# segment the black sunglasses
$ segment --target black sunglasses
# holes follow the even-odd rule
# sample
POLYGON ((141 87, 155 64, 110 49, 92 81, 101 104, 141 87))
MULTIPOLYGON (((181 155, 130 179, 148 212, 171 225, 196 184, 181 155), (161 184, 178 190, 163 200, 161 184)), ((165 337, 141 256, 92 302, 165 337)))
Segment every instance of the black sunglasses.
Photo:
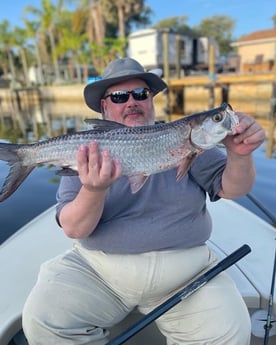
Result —
POLYGON ((150 92, 151 92, 149 88, 145 88, 141 87, 142 88, 137 88, 131 91, 121 90, 115 91, 103 97, 105 99, 109 97, 111 97, 110 98, 112 102, 117 104, 120 103, 124 103, 128 101, 129 99, 130 93, 134 99, 134 100, 138 101, 142 101, 147 99, 149 96, 150 92))

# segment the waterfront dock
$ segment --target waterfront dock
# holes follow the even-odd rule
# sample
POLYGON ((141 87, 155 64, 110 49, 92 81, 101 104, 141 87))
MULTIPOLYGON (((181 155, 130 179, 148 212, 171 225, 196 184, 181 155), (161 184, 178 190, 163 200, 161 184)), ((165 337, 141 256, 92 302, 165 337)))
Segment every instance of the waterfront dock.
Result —
MULTIPOLYGON (((157 120, 167 121, 171 121, 184 116, 218 106, 223 102, 229 103, 234 109, 248 114, 255 117, 259 123, 263 126, 266 132, 268 142, 267 149, 267 156, 270 157, 276 152, 276 79, 274 71, 269 73, 225 74, 219 74, 211 76, 208 74, 186 76, 182 78, 171 78, 168 82, 169 88, 165 92, 158 94, 155 98, 157 120)), ((26 89, 0 89, 0 118, 9 113, 17 120, 20 112, 30 113, 30 103, 41 106, 41 103, 47 103, 47 107, 51 113, 55 113, 57 107, 65 113, 72 112, 81 117, 99 117, 99 114, 94 112, 85 105, 83 97, 84 84, 76 84, 72 85, 60 85, 26 89)))
POLYGON ((226 74, 189 76, 183 78, 171 79, 168 81, 169 87, 168 97, 169 111, 168 120, 173 120, 189 114, 218 106, 224 102, 229 103, 235 110, 246 113, 254 117, 264 128, 266 132, 268 142, 267 149, 267 158, 276 153, 276 75, 273 71, 267 73, 226 74))

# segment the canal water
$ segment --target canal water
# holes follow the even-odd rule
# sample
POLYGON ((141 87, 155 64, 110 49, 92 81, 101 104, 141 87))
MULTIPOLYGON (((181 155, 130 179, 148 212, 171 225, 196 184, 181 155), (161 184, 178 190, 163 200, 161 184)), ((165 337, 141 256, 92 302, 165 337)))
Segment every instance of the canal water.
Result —
MULTIPOLYGON (((45 165, 34 169, 14 194, 0 204, 0 244, 18 230, 22 226, 56 202, 55 197, 60 178, 59 176, 55 174, 56 168, 45 165)), ((0 141, 5 141, 15 143, 30 143, 66 133, 86 129, 84 118, 90 117, 86 113, 83 118, 76 110, 78 105, 63 107, 56 107, 54 111, 52 106, 50 112, 48 105, 44 104, 43 110, 39 107, 29 108, 27 113, 22 112, 19 117, 16 118, 0 113, 0 141)), ((8 165, 4 162, 0 160, 0 185, 1 188, 8 173, 8 165)))
MULTIPOLYGON (((59 182, 59 178, 55 173, 55 167, 42 166, 35 169, 13 195, 0 204, 0 244, 18 230, 18 229, 50 206, 55 204, 55 197, 59 182)), ((23 143, 36 141, 68 132, 85 129, 85 125, 83 119, 80 115, 74 116, 69 112, 63 113, 62 110, 57 113, 50 113, 37 116, 33 114, 26 119, 21 124, 13 121, 8 117, 2 116, 0 126, 0 140, 5 141, 23 143)), ((266 142, 259 149, 254 152, 254 156, 257 173, 256 181, 251 192, 254 197, 271 213, 276 216, 276 157, 266 159, 266 142)), ((246 197, 235 200, 269 222, 270 220, 259 208, 246 197)), ((8 167, 4 162, 0 161, 0 186, 2 185, 8 172, 8 167)))

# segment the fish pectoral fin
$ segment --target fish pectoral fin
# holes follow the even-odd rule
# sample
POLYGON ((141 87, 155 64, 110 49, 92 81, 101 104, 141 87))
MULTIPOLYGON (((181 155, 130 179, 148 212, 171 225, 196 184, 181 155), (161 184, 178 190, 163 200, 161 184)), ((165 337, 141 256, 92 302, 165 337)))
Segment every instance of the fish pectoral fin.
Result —
POLYGON ((186 175, 192 163, 192 162, 196 156, 196 154, 193 154, 186 156, 183 160, 178 167, 177 171, 176 180, 178 182, 186 175))
POLYGON ((70 168, 65 167, 60 170, 57 170, 56 173, 56 175, 61 176, 76 176, 80 175, 77 173, 79 172, 70 168))
POLYGON ((131 191, 134 194, 138 192, 144 185, 149 177, 148 175, 138 174, 134 175, 131 175, 128 177, 130 185, 131 191))

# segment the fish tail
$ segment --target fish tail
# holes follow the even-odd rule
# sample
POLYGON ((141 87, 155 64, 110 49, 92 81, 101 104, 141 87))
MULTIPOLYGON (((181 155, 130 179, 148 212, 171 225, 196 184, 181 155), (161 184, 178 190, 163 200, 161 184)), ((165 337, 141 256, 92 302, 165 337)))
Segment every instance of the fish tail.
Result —
POLYGON ((0 160, 6 161, 10 167, 9 172, 2 186, 2 190, 0 192, 0 202, 1 202, 8 198, 12 194, 13 194, 31 172, 35 166, 25 166, 22 164, 22 160, 18 154, 18 149, 19 145, 13 144, 4 143, 0 143, 0 160))

